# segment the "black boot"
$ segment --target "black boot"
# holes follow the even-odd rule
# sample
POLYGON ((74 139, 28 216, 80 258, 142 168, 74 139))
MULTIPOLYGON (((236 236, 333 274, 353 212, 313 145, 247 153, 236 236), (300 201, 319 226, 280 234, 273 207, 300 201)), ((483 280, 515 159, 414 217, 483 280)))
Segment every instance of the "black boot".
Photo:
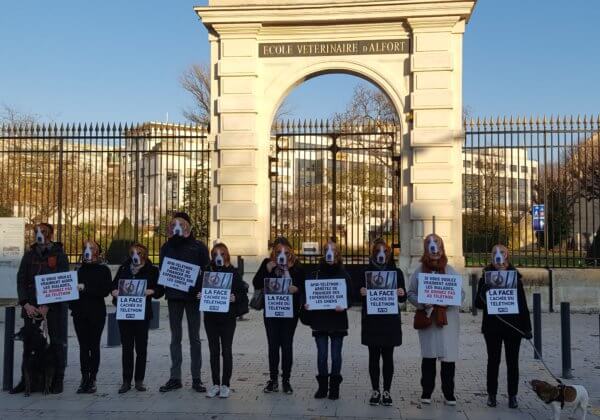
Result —
POLYGON ((23 379, 21 379, 21 381, 14 387, 8 392, 11 394, 16 394, 23 393, 25 390, 25 383, 23 379))
POLYGON ((78 394, 87 393, 87 390, 89 386, 89 381, 90 375, 87 373, 82 373, 82 376, 80 384, 76 392, 78 394))
POLYGON ((314 394, 314 398, 318 399, 322 399, 327 397, 328 389, 329 376, 327 375, 318 375, 316 377, 318 384, 318 389, 316 393, 314 394))
POLYGON ((489 395, 488 396, 487 405, 490 407, 495 407, 497 406, 497 402, 496 395, 491 394, 489 395))
POLYGON ((64 374, 58 374, 53 377, 52 384, 50 391, 53 394, 62 394, 63 390, 63 388, 64 374))
POLYGON ((518 401, 516 396, 509 396, 509 408, 514 409, 518 408, 518 401))
POLYGON ((329 393, 328 398, 331 400, 335 400, 339 399, 339 393, 340 385, 342 381, 343 380, 341 375, 331 375, 330 379, 329 388, 329 393))
POLYGON ((96 384, 96 373, 91 373, 89 377, 88 388, 87 386, 86 393, 91 394, 96 393, 97 389, 96 384))

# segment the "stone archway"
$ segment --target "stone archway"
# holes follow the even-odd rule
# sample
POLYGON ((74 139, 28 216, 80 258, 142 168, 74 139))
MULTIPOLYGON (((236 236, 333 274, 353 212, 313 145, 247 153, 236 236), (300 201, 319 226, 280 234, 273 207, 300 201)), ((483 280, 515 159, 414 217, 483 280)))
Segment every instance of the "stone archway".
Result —
POLYGON ((402 122, 402 153, 401 265, 407 268, 416 262, 422 251, 422 237, 432 230, 434 217, 437 232, 446 239, 446 248, 454 264, 462 266, 461 182, 462 112, 462 39, 465 26, 476 0, 366 0, 351 2, 347 0, 209 0, 209 6, 195 8, 208 30, 211 49, 213 107, 211 119, 211 135, 215 143, 215 153, 212 160, 215 175, 211 198, 214 208, 211 226, 211 237, 226 242, 235 254, 258 260, 267 253, 269 229, 268 143, 271 121, 279 103, 293 87, 312 75, 330 72, 348 72, 370 80, 386 92, 395 106, 402 122))

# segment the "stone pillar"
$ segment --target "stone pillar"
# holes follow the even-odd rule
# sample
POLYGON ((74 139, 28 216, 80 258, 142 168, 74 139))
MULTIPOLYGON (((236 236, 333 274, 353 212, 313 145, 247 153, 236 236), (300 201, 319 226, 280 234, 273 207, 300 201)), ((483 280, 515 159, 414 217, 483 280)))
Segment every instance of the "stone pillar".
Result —
POLYGON ((410 101, 413 123, 410 140, 412 161, 410 165, 410 216, 412 228, 409 250, 411 258, 411 266, 415 265, 422 254, 422 238, 433 231, 433 220, 435 216, 435 230, 444 240, 447 253, 452 264, 459 268, 465 266, 462 251, 462 192, 461 183, 462 147, 462 37, 464 21, 455 16, 445 17, 417 18, 407 19, 412 32, 411 78, 412 82, 410 101))

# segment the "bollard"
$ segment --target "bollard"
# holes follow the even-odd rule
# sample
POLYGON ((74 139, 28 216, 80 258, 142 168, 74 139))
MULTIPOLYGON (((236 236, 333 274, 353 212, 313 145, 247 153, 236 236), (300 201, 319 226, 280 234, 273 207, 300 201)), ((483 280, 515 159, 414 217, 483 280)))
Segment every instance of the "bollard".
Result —
POLYGON ((533 324, 534 334, 534 346, 537 351, 534 351, 534 358, 539 359, 542 355, 542 333, 541 310, 541 293, 533 293, 533 316, 534 320, 533 324))
POLYGON ((240 275, 243 277, 244 273, 244 258, 241 256, 237 256, 237 269, 240 275))
POLYGON ((107 347, 113 347, 120 346, 121 344, 119 329, 117 320, 116 319, 116 312, 108 313, 107 320, 107 347))
POLYGON ((156 300, 152 300, 152 318, 150 321, 149 325, 149 329, 152 330, 159 329, 160 313, 160 301, 156 300))
POLYGON ((554 312, 554 292, 553 275, 553 271, 551 268, 547 268, 548 272, 549 288, 549 312, 552 313, 554 312))
POLYGON ((9 391, 13 388, 14 364, 14 345, 15 323, 15 319, 16 307, 5 307, 5 320, 4 343, 3 372, 3 391, 9 391))
POLYGON ((64 367, 68 366, 68 336, 69 324, 68 303, 64 302, 60 304, 60 321, 62 326, 62 330, 64 333, 63 341, 64 351, 64 367))
POLYGON ((471 274, 471 293, 472 297, 471 301, 471 311, 473 316, 477 316, 478 313, 476 305, 477 291, 477 286, 478 280, 477 276, 475 273, 471 274))
POLYGON ((562 379, 569 379, 573 378, 572 372, 571 353, 571 342, 570 319, 570 302, 561 302, 561 336, 562 370, 562 379))

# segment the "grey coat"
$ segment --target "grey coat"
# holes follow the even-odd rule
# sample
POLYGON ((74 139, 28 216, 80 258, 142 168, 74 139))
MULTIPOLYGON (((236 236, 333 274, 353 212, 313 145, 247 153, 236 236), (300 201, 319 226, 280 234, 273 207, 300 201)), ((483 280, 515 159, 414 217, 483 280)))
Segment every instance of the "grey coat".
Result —
MULTIPOLYGON (((421 349, 421 356, 424 358, 436 358, 446 362, 455 362, 458 357, 458 345, 460 328, 459 307, 447 307, 447 318, 448 324, 442 328, 437 327, 435 324, 428 328, 423 330, 419 330, 419 337, 421 349)), ((408 291, 408 301, 418 309, 424 309, 424 305, 418 303, 418 274, 422 272, 422 267, 420 264, 410 277, 408 291)), ((445 273, 455 275, 459 274, 448 264, 445 273)), ((462 301, 464 301, 465 295, 463 288, 462 295, 462 301)))

